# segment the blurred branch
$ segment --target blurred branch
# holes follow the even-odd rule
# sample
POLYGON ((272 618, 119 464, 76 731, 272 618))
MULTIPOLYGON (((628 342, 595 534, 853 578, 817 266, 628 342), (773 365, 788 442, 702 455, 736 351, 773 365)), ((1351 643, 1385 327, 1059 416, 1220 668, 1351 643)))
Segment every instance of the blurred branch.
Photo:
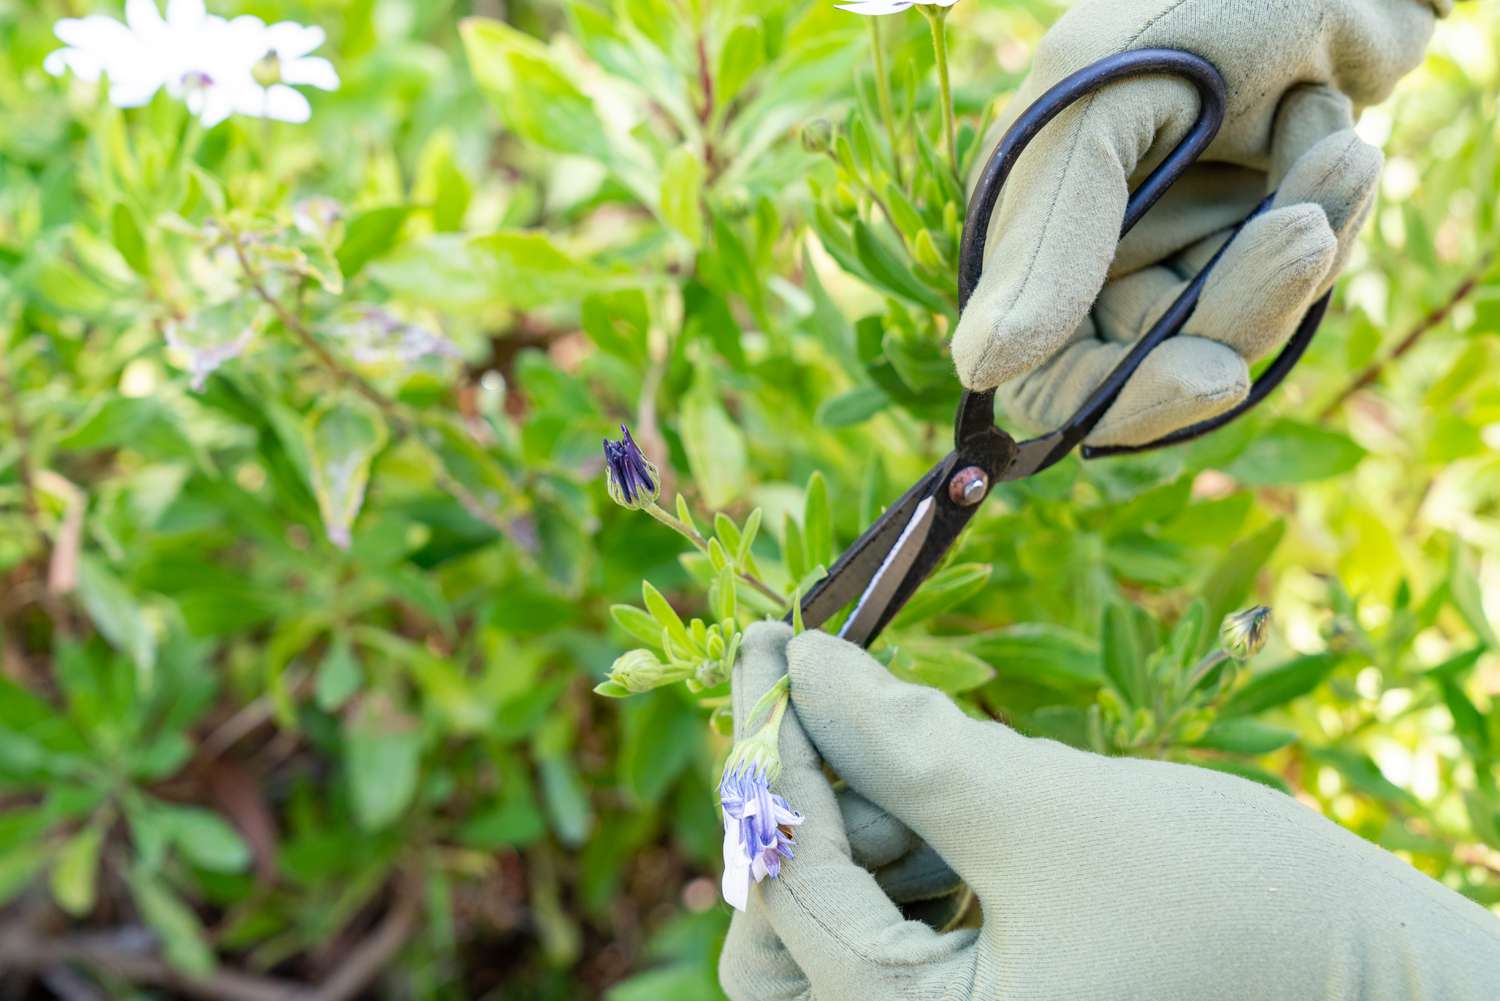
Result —
POLYGON ((511 535, 511 527, 466 487, 445 471, 442 459, 428 447, 416 424, 397 401, 385 395, 358 374, 345 366, 321 343, 308 327, 267 288, 261 275, 246 253, 243 233, 233 232, 230 241, 250 289, 270 307, 280 322, 338 383, 352 387, 356 393, 376 407, 399 434, 420 444, 431 453, 437 468, 437 485, 452 496, 474 517, 504 536, 511 535))
MULTIPOLYGON (((48 547, 48 536, 43 527, 39 488, 40 475, 33 456, 31 428, 23 413, 19 396, 4 351, 0 349, 0 401, 8 413, 12 433, 18 449, 17 467, 26 515, 45 552, 48 547)), ((69 509, 57 547, 51 554, 52 566, 49 572, 49 584, 40 591, 39 600, 54 628, 63 634, 71 633, 72 623, 60 595, 71 589, 71 579, 60 570, 62 563, 71 558, 76 561, 76 531, 83 511, 78 498, 70 498, 69 509), (74 550, 69 552, 70 532, 74 550)))
POLYGON ((1444 302, 1424 316, 1396 345, 1388 355, 1369 364, 1326 405, 1319 415, 1319 420, 1326 420, 1336 413, 1350 397, 1373 384, 1379 379, 1386 367, 1397 361, 1412 349, 1425 334, 1444 323, 1454 308, 1475 291, 1495 259, 1495 252, 1491 250, 1485 253, 1444 302))
POLYGON ((0 930, 0 970, 41 974, 69 964, 86 966, 134 984, 167 989, 188 997, 225 1001, 352 1001, 379 975, 416 931, 421 909, 421 895, 415 878, 399 874, 394 882, 395 898, 382 920, 370 934, 352 949, 337 971, 316 987, 221 967, 210 975, 196 975, 177 970, 156 955, 144 953, 132 946, 139 937, 128 930, 86 933, 46 939, 22 921, 0 930))

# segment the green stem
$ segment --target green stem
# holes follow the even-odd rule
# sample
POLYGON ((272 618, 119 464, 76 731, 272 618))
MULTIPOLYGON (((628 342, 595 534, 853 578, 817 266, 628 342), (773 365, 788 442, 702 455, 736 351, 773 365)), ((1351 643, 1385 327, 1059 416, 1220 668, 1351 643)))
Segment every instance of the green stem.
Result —
POLYGON ((940 90, 940 97, 946 153, 954 174, 958 177, 954 116, 951 93, 944 25, 948 10, 925 4, 918 8, 927 19, 930 27, 940 90))
POLYGON ((879 26, 880 17, 866 17, 866 21, 870 31, 879 104, 882 117, 887 132, 892 154, 893 172, 898 185, 904 186, 897 129, 879 26))
MULTIPOLYGON (((708 541, 690 525, 663 509, 653 501, 642 509, 656 520, 680 534, 686 539, 700 552, 706 556, 709 552, 708 541)), ((739 579, 776 604, 779 609, 787 606, 787 599, 749 572, 742 570, 736 570, 739 579)))

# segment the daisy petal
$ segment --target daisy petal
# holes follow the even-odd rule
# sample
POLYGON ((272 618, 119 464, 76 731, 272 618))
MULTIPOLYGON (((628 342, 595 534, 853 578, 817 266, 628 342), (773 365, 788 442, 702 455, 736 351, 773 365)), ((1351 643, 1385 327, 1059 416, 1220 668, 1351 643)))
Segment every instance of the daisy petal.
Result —
POLYGON ((139 44, 126 26, 111 18, 101 15, 92 15, 84 18, 66 18, 58 21, 54 28, 54 32, 59 40, 73 47, 86 50, 101 56, 112 52, 133 49, 139 44))
POLYGON ((287 83, 311 86, 327 91, 337 90, 340 82, 338 75, 333 66, 328 60, 320 57, 304 57, 285 62, 281 68, 282 80, 287 83))
POLYGON ((856 0, 849 3, 836 5, 838 9, 862 15, 875 16, 899 13, 906 10, 915 5, 911 0, 856 0))
POLYGON ((118 77, 111 75, 108 79, 108 92, 110 103, 119 108, 139 107, 148 103, 161 85, 160 79, 154 76, 122 76, 118 77))
POLYGON ((326 35, 322 28, 315 26, 307 26, 294 22, 286 21, 271 25, 266 31, 268 42, 282 60, 294 60, 306 55, 320 47, 326 39, 326 35))
POLYGON ((207 17, 204 0, 168 0, 166 18, 167 22, 174 27, 187 27, 196 26, 207 17))
POLYGON ((310 120, 311 108, 306 97, 294 89, 284 84, 276 84, 265 90, 264 116, 276 120, 294 123, 302 123, 310 120))

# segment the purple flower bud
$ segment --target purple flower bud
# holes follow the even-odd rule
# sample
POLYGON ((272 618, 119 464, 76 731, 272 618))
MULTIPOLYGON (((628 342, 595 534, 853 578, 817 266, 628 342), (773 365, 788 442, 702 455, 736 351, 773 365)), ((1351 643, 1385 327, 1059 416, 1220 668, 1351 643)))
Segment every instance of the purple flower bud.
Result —
POLYGON ((655 501, 660 493, 660 482, 657 469, 645 456, 632 437, 627 426, 621 423, 622 441, 603 440, 603 446, 606 462, 607 488, 612 499, 626 508, 640 509, 655 501))

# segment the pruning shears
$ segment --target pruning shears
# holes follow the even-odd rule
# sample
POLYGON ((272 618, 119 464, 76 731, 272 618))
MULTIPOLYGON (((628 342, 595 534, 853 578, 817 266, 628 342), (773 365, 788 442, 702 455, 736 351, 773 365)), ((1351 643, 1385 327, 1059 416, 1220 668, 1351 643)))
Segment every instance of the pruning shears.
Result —
MULTIPOLYGON (((1147 355, 1164 341, 1180 332, 1194 311, 1207 278, 1223 251, 1222 247, 1061 428, 1021 443, 993 423, 993 390, 964 392, 956 412, 954 449, 896 501, 835 561, 828 573, 801 600, 801 618, 807 627, 817 628, 854 603, 838 635, 861 646, 868 646, 941 562, 995 484, 1033 476, 1060 461, 1087 437, 1147 355)), ((1008 175, 1027 145, 1051 120, 1077 100, 1114 81, 1139 74, 1168 73, 1192 82, 1201 100, 1197 119, 1182 141, 1129 195, 1121 230, 1122 238, 1206 149, 1222 125, 1227 87, 1219 70, 1199 55, 1175 49, 1140 49, 1109 56, 1063 79, 1030 105, 1009 128, 989 157, 969 202, 961 239, 958 272, 959 309, 963 310, 979 281, 989 221, 1008 175)), ((1312 304, 1279 354, 1254 382, 1245 400, 1227 412, 1138 446, 1082 447, 1083 459, 1155 449, 1193 439, 1232 421, 1265 399, 1300 360, 1328 308, 1331 291, 1312 304)), ((1239 226, 1266 210, 1273 198, 1269 195, 1239 226)))

